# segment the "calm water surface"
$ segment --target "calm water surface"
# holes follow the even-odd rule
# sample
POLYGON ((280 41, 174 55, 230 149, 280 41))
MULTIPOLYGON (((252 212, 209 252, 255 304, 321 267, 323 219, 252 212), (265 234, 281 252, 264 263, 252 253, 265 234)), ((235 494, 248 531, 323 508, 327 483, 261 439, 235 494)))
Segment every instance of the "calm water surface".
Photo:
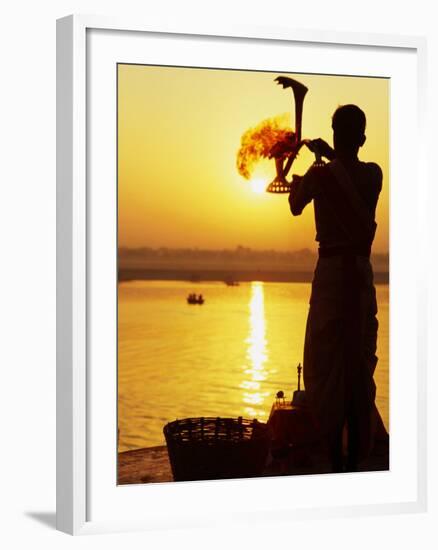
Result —
MULTIPOLYGON (((119 284, 118 421, 120 432, 119 451, 164 444, 163 427, 168 421, 191 416, 242 416, 266 421, 276 392, 281 388, 289 399, 297 385, 296 365, 302 361, 304 336, 310 290, 309 283, 243 283, 233 288, 219 282, 192 283, 180 281, 135 281, 119 284), (206 300, 204 305, 188 305, 185 298, 190 292, 202 293, 206 300)), ((377 387, 377 405, 388 429, 389 365, 388 311, 389 299, 389 285, 376 285, 379 313, 378 365, 375 376, 377 387)))

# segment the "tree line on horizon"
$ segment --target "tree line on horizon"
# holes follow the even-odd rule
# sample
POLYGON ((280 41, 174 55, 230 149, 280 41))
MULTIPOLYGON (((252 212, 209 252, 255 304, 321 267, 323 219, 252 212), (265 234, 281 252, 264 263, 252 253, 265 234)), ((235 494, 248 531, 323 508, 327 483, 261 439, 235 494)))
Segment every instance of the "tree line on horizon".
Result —
MULTIPOLYGON (((119 261, 142 260, 195 260, 216 261, 221 260, 258 261, 265 260, 276 263, 302 263, 313 262, 316 258, 317 253, 307 248, 295 250, 281 250, 269 249, 259 250, 244 246, 239 245, 232 249, 208 249, 193 247, 195 248, 147 247, 138 247, 134 248, 126 247, 119 247, 118 251, 119 261)), ((373 261, 377 264, 385 266, 389 265, 389 253, 373 253, 373 261)))
MULTIPOLYGON (((118 248, 119 258, 150 257, 181 257, 204 258, 233 257, 248 258, 254 257, 258 259, 265 258, 275 258, 287 260, 300 258, 303 259, 311 259, 316 257, 316 251, 314 252, 308 248, 302 248, 295 250, 255 249, 245 246, 239 245, 234 248, 229 248, 213 249, 193 247, 194 248, 176 248, 161 246, 156 248, 147 246, 137 247, 130 247, 122 246, 118 248)), ((389 252, 385 253, 374 253, 373 258, 381 260, 389 260, 389 252)))

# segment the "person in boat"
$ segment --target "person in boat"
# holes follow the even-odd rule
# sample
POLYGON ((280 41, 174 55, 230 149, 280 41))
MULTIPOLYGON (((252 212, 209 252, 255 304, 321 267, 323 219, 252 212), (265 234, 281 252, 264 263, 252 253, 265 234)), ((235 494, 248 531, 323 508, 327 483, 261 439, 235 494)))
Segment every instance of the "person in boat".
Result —
POLYGON ((313 279, 305 337, 303 374, 308 402, 322 433, 326 437, 333 471, 355 471, 361 461, 371 452, 376 425, 383 426, 375 405, 375 386, 373 375, 377 363, 376 350, 378 326, 376 297, 370 255, 376 228, 375 212, 382 185, 382 171, 376 163, 359 161, 358 153, 365 140, 366 116, 355 104, 338 107, 332 118, 334 150, 320 138, 312 143, 330 162, 324 165, 315 165, 301 178, 294 179, 289 197, 290 210, 296 217, 313 200, 316 229, 316 240, 319 244, 319 255, 313 279), (342 442, 344 425, 347 429, 348 439, 347 465, 343 464, 342 442))

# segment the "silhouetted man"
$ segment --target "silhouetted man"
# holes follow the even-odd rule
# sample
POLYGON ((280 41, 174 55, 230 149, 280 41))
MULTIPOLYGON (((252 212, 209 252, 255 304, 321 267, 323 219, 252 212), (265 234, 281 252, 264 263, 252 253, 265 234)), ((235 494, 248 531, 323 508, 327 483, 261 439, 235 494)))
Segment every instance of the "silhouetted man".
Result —
POLYGON ((373 427, 379 416, 375 407, 375 387, 373 375, 377 361, 376 350, 378 323, 376 318, 377 308, 370 255, 376 227, 375 211, 382 184, 382 173, 378 164, 361 162, 358 158, 358 151, 365 141, 366 115, 356 105, 345 105, 337 109, 332 119, 334 150, 321 139, 312 143, 330 162, 323 166, 313 166, 304 177, 293 182, 289 198, 290 209, 294 216, 300 215, 307 204, 313 200, 316 226, 316 239, 319 243, 319 255, 312 286, 304 349, 304 380, 309 403, 319 425, 328 440, 333 471, 343 471, 342 434, 345 424, 348 430, 348 453, 347 470, 356 471, 360 460, 369 454, 373 440, 373 427))

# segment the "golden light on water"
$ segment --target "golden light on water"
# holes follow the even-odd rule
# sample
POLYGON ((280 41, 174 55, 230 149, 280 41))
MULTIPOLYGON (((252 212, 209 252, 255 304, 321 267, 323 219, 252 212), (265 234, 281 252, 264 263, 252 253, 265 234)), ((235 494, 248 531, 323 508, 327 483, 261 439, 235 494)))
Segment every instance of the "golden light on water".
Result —
POLYGON ((268 356, 267 350, 266 329, 266 324, 264 308, 264 288, 262 282, 253 282, 251 286, 251 295, 249 305, 249 321, 250 331, 246 342, 248 346, 247 351, 247 357, 248 361, 244 371, 246 378, 240 386, 243 390, 243 401, 246 405, 244 413, 250 417, 263 417, 265 413, 262 406, 269 393, 261 391, 261 384, 267 377, 267 372, 265 366, 268 356))

